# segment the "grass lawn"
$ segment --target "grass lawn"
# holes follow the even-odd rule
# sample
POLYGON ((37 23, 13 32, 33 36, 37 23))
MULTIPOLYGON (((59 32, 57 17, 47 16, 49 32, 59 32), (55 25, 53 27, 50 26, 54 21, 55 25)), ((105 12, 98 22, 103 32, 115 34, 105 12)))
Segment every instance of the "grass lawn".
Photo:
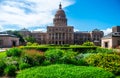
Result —
POLYGON ((120 76, 116 76, 116 78, 120 78, 120 76))
POLYGON ((4 57, 6 57, 6 52, 0 52, 0 59, 4 57))
POLYGON ((20 71, 20 74, 19 72, 16 78, 115 78, 115 76, 111 73, 104 70, 100 68, 94 67, 78 66, 63 64, 54 64, 56 65, 42 66, 29 68, 25 70, 20 71))

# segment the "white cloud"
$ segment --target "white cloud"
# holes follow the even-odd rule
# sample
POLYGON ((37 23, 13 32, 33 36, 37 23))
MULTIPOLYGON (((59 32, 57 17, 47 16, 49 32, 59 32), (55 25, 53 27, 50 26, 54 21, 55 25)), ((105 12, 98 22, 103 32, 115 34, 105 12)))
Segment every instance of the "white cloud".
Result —
POLYGON ((35 31, 46 32, 47 31, 46 28, 39 28, 37 29, 33 30, 35 31))
POLYGON ((74 33, 75 32, 81 31, 78 29, 74 29, 74 33))
POLYGON ((2 25, 1 27, 0 25, 0 31, 4 30, 3 29, 2 25))
POLYGON ((6 25, 11 25, 9 26, 15 25, 21 28, 25 28, 23 27, 27 28, 36 26, 40 26, 47 25, 53 22, 52 21, 52 20, 54 16, 53 12, 58 9, 58 6, 60 2, 62 2, 63 8, 68 6, 74 3, 75 0, 53 0, 55 1, 51 0, 4 0, 0 2, 0 26, 4 27, 6 25))
POLYGON ((105 33, 103 34, 106 35, 112 32, 112 28, 108 28, 104 30, 101 30, 105 33))

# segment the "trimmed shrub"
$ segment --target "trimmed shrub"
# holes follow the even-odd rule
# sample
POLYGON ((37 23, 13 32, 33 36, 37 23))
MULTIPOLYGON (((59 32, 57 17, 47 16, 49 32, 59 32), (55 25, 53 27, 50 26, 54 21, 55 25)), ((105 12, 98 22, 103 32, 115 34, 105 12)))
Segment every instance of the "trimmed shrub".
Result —
POLYGON ((36 43, 27 42, 27 46, 40 46, 38 45, 40 44, 36 43))
POLYGON ((2 76, 4 72, 4 70, 6 66, 6 65, 1 59, 0 61, 0 76, 2 76))
POLYGON ((22 70, 30 67, 30 65, 26 63, 22 63, 19 65, 19 69, 22 70))
POLYGON ((14 65, 8 65, 4 70, 4 74, 8 76, 15 76, 16 74, 16 66, 14 65))
POLYGON ((104 70, 100 68, 92 67, 78 66, 70 65, 60 64, 56 64, 58 65, 43 66, 30 68, 25 70, 22 70, 17 76, 17 78, 115 78, 115 76, 110 72, 104 70))
POLYGON ((12 48, 8 50, 7 49, 6 54, 8 57, 13 56, 17 56, 17 57, 21 56, 22 50, 18 48, 12 48))
POLYGON ((27 46, 32 46, 32 43, 31 42, 27 42, 27 46))
POLYGON ((39 46, 39 44, 37 43, 33 43, 32 46, 39 46))
POLYGON ((85 58, 87 63, 91 66, 94 66, 103 68, 108 71, 113 72, 115 74, 119 74, 120 72, 120 56, 115 54, 107 54, 100 53, 96 54, 92 54, 89 56, 85 58))
POLYGON ((50 61, 51 63, 55 63, 60 62, 60 59, 63 55, 64 51, 59 49, 50 49, 46 51, 45 54, 46 59, 50 61))
POLYGON ((88 42, 85 42, 81 45, 84 46, 95 46, 93 42, 86 41, 88 42))
POLYGON ((77 54, 77 53, 72 51, 72 49, 68 49, 70 50, 65 50, 62 57, 60 59, 61 62, 67 64, 75 64, 76 60, 75 57, 77 54))

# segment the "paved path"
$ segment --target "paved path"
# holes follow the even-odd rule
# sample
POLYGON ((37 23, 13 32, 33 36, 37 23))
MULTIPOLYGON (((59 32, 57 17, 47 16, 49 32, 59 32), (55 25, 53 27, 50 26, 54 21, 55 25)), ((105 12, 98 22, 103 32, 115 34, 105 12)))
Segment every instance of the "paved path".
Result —
POLYGON ((0 48, 0 52, 6 51, 8 48, 0 48))

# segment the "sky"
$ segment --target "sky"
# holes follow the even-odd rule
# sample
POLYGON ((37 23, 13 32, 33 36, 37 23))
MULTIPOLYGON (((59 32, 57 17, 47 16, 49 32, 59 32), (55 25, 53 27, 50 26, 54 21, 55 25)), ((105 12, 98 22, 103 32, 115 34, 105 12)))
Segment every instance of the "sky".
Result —
POLYGON ((96 28, 102 30, 106 34, 110 33, 112 31, 111 27, 120 25, 120 0, 0 0, 0 31, 11 30, 19 30, 25 28, 29 29, 31 31, 46 31, 46 27, 49 25, 52 25, 54 16, 58 9, 60 1, 62 4, 62 6, 66 14, 68 21, 68 25, 73 26, 74 26, 74 31, 91 31, 96 28))

